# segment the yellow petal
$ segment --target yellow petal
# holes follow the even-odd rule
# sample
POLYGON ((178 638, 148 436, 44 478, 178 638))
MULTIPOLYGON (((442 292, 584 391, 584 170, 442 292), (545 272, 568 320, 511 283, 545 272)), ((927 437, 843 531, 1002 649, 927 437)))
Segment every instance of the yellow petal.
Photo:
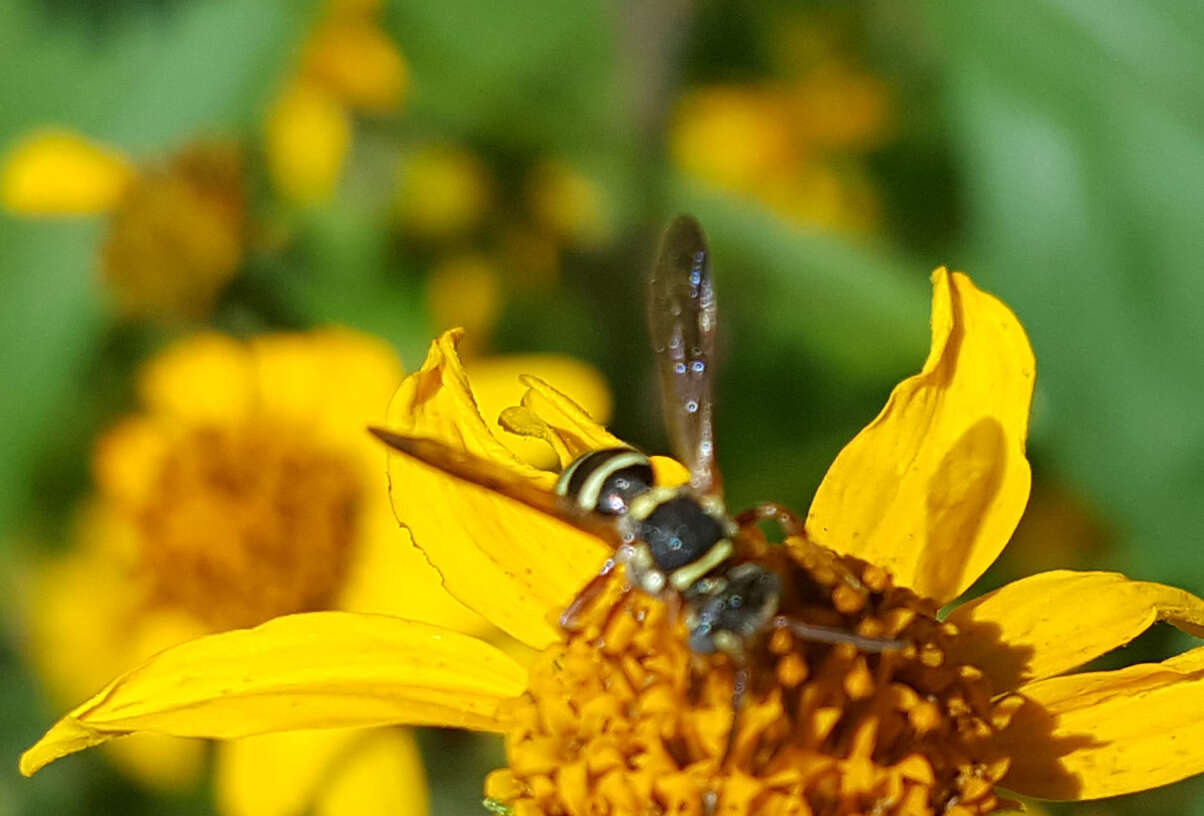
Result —
POLYGON ((135 731, 197 737, 233 738, 275 731, 406 723, 451 726, 488 730, 500 728, 496 713, 497 703, 521 693, 527 683, 524 669, 503 653, 479 640, 434 626, 384 616, 337 612, 321 612, 280 617, 253 629, 211 635, 165 650, 109 684, 105 689, 63 718, 21 758, 20 769, 27 776, 60 757, 135 731))
POLYGON ((963 632, 954 645, 953 659, 979 667, 989 675, 995 692, 1013 689, 1024 683, 1064 673, 1128 642, 1159 620, 1167 621, 1195 635, 1204 637, 1204 601, 1185 591, 1157 583, 1132 581, 1119 573, 1060 571, 1043 573, 1019 580, 957 608, 948 618, 963 632))
POLYGON ((351 140, 351 123, 347 112, 334 95, 310 82, 298 81, 285 88, 268 111, 265 127, 265 148, 269 171, 274 184, 281 193, 299 203, 308 204, 328 199, 338 183, 351 140))
POLYGON ((363 430, 369 425, 378 424, 384 419, 388 402, 403 373, 398 355, 388 344, 375 337, 345 329, 328 329, 304 333, 278 333, 257 338, 249 345, 255 371, 255 390, 258 410, 267 417, 285 420, 345 449, 364 453, 374 475, 379 475, 379 449, 363 430))
POLYGON ((104 748, 111 762, 142 785, 155 789, 169 792, 184 791, 196 785, 205 767, 205 744, 199 741, 146 733, 141 733, 107 744, 104 748))
POLYGON ((932 348, 921 372, 897 385, 881 414, 841 451, 819 488, 807 520, 807 531, 817 543, 888 568, 897 582, 943 602, 956 597, 986 569, 1005 545, 1023 512, 1031 482, 1024 447, 1036 365, 1026 335, 1013 313, 996 298, 977 289, 966 276, 941 269, 933 274, 932 348))
POLYGON ((651 460, 654 474, 654 480, 657 485, 673 487, 684 485, 690 481, 690 474, 688 469, 674 459, 662 456, 652 456, 651 460))
POLYGON ((1094 799, 1149 789, 1204 772, 1204 648, 1198 648, 1161 663, 1138 665, 1115 671, 1087 673, 1043 680, 1023 687, 1018 691, 1027 700, 999 737, 999 746, 1012 757, 1011 769, 1000 784, 1022 794, 1049 799, 1094 799))
MULTIPOLYGON (((156 651, 200 634, 197 627, 168 612, 146 609, 142 591, 109 541, 86 541, 59 558, 41 565, 15 583, 28 656, 50 698, 65 704, 87 695, 105 680, 156 651)), ((204 746, 196 741, 147 734, 108 745, 108 757, 121 771, 146 786, 164 790, 177 790, 193 786, 204 768, 204 746)), ((81 536, 104 539, 114 534, 106 507, 90 505, 81 516, 81 536)))
POLYGON ((425 771, 420 753, 411 732, 397 729, 385 729, 370 732, 335 770, 334 775, 321 790, 314 809, 315 816, 425 816, 429 810, 425 771))
POLYGON ((400 50, 379 26, 365 19, 348 16, 331 18, 313 34, 306 51, 304 69, 310 77, 331 92, 346 105, 378 113, 390 112, 400 106, 408 86, 408 70, 400 50))
POLYGON ((45 130, 30 134, 10 149, 0 168, 0 200, 8 211, 25 215, 75 215, 105 212, 113 208, 134 176, 135 170, 124 157, 75 133, 62 130, 45 130))
MULTIPOLYGON (((528 387, 521 401, 522 406, 532 412, 547 424, 561 441, 571 458, 561 462, 562 466, 588 451, 603 448, 625 446, 623 442, 609 432, 582 406, 588 403, 580 403, 535 376, 525 376, 519 379, 528 387)), ((609 414, 609 403, 605 412, 609 414)))
POLYGON ((337 761, 341 761, 354 743, 369 733, 363 729, 322 729, 265 734, 219 743, 215 771, 215 786, 219 812, 224 816, 300 816, 310 808, 324 779, 337 761))
MULTIPOLYGON (((417 544, 443 576, 445 587, 458 599, 519 640, 540 649, 559 637, 550 618, 563 609, 607 557, 608 549, 600 541, 488 491, 441 474, 402 455, 389 456, 390 493, 397 518, 410 529, 417 544)), ((461 333, 452 331, 435 341, 421 370, 405 379, 389 408, 389 427, 403 433, 434 438, 514 470, 515 474, 551 491, 556 477, 521 462, 496 438, 480 415, 455 347, 461 333)))
POLYGON ((139 389, 143 402, 152 412, 165 414, 172 419, 201 423, 230 424, 243 420, 255 406, 256 396, 253 364, 245 346, 231 338, 215 333, 202 333, 178 342, 159 354, 144 367, 139 377, 139 389))
MULTIPOLYGON (((350 611, 377 613, 424 622, 470 634, 483 635, 495 630, 480 616, 459 602, 443 589, 440 575, 415 545, 408 531, 398 525, 388 505, 383 478, 379 486, 379 502, 385 506, 362 514, 358 526, 361 542, 341 589, 338 607, 350 611)), ((374 506, 378 500, 375 495, 367 499, 374 506)))
POLYGON ((171 441, 170 435, 157 423, 145 417, 137 416, 126 418, 104 432, 95 445, 93 464, 94 479, 103 495, 123 503, 136 505, 147 500, 156 486, 156 478, 171 441))
POLYGON ((492 432, 513 452, 527 462, 538 467, 564 466, 582 451, 622 444, 600 425, 609 419, 612 406, 609 389, 603 376, 594 368, 571 358, 549 354, 504 355, 473 361, 466 364, 480 412, 492 432), (579 441, 574 454, 540 432, 537 438, 497 432, 503 426, 499 421, 505 409, 521 404, 535 413, 542 429, 550 430, 559 441, 571 436, 579 441), (554 383, 565 392, 573 394, 572 400, 546 384, 545 380, 554 383))

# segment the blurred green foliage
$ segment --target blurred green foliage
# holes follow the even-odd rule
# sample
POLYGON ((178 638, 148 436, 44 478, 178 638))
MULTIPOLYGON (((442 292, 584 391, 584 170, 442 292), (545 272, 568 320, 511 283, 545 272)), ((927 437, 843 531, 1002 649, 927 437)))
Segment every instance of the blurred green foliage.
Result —
MULTIPOLYGON (((413 88, 405 114, 368 123, 358 133, 343 185, 329 201, 295 210, 273 201, 262 178, 255 178, 255 204, 289 239, 256 247, 211 320, 236 334, 338 322, 382 335, 414 366, 436 326, 423 301, 433 250, 409 241, 394 224, 390 164, 398 151, 425 141, 455 141, 481 154, 497 178, 497 224, 517 216, 526 168, 545 156, 565 157, 596 181, 614 224, 608 243, 563 251, 558 285, 510 291, 491 344, 496 351, 556 350, 577 354, 604 369, 616 391, 616 432, 651 448, 664 447, 644 342, 640 282, 661 225, 677 210, 697 213, 713 238, 724 323, 719 449, 734 505, 774 496, 803 507, 840 445, 874 414, 895 381, 920 366, 926 346, 928 273, 942 263, 968 271, 1013 307, 1031 334, 1040 369, 1031 445, 1037 476, 1077 497, 1113 543, 1087 560, 1068 549, 1064 566, 1114 568, 1204 591, 1204 417, 1197 405, 1204 382, 1204 230, 1204 108, 1197 101, 1204 68, 1204 18, 1193 5, 1160 0, 881 3, 585 3, 406 0, 389 4, 385 21, 409 62, 413 88), (866 159, 883 208, 879 230, 855 236, 787 221, 760 203, 709 188, 672 165, 664 136, 678 92, 697 83, 773 78, 775 37, 783 22, 802 15, 828 22, 893 89, 894 133, 866 159)), ((196 136, 237 134, 254 144, 264 111, 318 12, 314 3, 286 0, 87 4, 0 0, 0 149, 39 124, 67 125, 140 158, 163 156, 196 136)), ((128 325, 111 315, 96 278, 99 219, 37 221, 0 215, 0 367, 0 524, 6 556, 21 532, 64 530, 66 513, 87 487, 88 454, 95 433, 130 406, 129 382, 137 363, 181 329, 128 325)), ((30 783, 16 779, 15 757, 55 713, 20 667, 21 631, 14 625, 2 650, 0 814, 206 811, 208 793, 166 802, 133 790, 95 756, 60 764, 30 783)), ((1188 783, 1089 811, 1204 813, 1199 784, 1188 783)), ((443 767, 435 780, 436 812, 472 812, 478 776, 452 779, 443 767)), ((471 241, 490 250, 503 227, 487 227, 471 241)), ((424 747, 442 753, 457 737, 430 734, 424 747)), ((989 580, 1028 571, 1024 562, 1005 562, 989 580)), ((1135 655, 1146 659, 1166 645, 1152 640, 1135 655)), ((477 770, 498 760, 478 745, 477 770)))

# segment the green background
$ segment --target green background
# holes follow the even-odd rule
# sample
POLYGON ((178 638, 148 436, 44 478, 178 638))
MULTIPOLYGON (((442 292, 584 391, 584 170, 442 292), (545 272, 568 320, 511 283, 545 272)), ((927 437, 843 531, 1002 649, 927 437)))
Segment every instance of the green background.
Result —
MULTIPOLYGON (((712 238, 725 338, 718 408, 720 455, 733 505, 774 497, 803 508, 836 451, 876 412, 895 381, 918 368, 926 349, 930 270, 942 263, 965 271, 1012 306, 1029 332, 1040 365, 1030 448, 1038 493, 1071 504, 1095 534, 1087 550, 1062 549, 1042 562, 1039 542, 991 571, 986 586, 1040 566, 1110 568, 1204 592, 1204 414, 1198 407, 1204 380, 1204 104, 1204 16, 1194 4, 1164 0, 1052 0, 817 3, 426 0, 389 3, 384 23, 409 60, 414 86, 404 115, 375 123, 357 143, 350 176, 376 145, 444 138, 468 145, 506 182, 506 170, 548 155, 567 157, 602 181, 616 228, 607 245, 564 255, 559 286, 508 300, 494 336, 495 351, 565 351, 591 361, 607 374, 616 396, 615 432, 652 450, 664 447, 645 343, 639 283, 662 225, 678 210, 696 213, 712 238), (681 89, 709 82, 773 80, 775 28, 785 14, 827 15, 847 31, 861 62, 885 80, 894 93, 895 133, 864 159, 884 209, 879 230, 854 237, 787 222, 756 202, 708 188, 676 170, 666 153, 666 117, 681 89)), ((0 148, 38 124, 65 124, 138 156, 163 155, 199 132, 256 132, 263 109, 318 10, 312 2, 0 0, 0 148)), ((64 517, 87 486, 90 444, 96 433, 131 406, 130 375, 173 331, 114 319, 93 274, 101 225, 96 219, 41 221, 4 216, 0 228, 0 547, 32 532, 51 546, 63 540, 64 517)), ((251 259, 212 319, 235 333, 340 322, 384 335, 415 366, 432 329, 420 298, 426 268, 421 255, 401 251, 375 190, 348 183, 331 201, 297 216, 291 252, 251 259)), ((206 813, 211 808, 205 789, 168 801, 137 791, 93 755, 61 762, 29 782, 16 775, 16 757, 56 715, 20 663, 20 628, 12 622, 0 653, 0 813, 206 813)), ((1144 796, 1065 808, 1078 813, 1204 813, 1204 786, 1189 782, 1144 796)), ((435 813, 479 813, 478 776, 453 777, 444 768, 433 779, 435 813)), ((427 749, 479 757, 479 768, 497 763, 496 748, 437 732, 424 737, 427 749)), ((1126 651, 1125 660, 1160 658, 1187 641, 1159 630, 1126 651)))

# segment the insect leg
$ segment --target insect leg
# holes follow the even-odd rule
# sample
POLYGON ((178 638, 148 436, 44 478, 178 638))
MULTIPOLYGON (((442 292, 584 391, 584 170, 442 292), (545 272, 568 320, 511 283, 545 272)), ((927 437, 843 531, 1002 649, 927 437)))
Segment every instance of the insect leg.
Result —
POLYGON ((733 675, 733 687, 731 700, 732 714, 732 719, 723 756, 720 765, 721 769, 726 766, 735 748, 736 739, 738 735, 740 718, 749 683, 749 670, 745 662, 741 661, 735 664, 733 675))
POLYGON ((559 622, 563 629, 570 632, 579 630, 578 621, 579 617, 599 596, 604 590, 609 578, 617 563, 614 557, 608 558, 599 572, 577 595, 561 615, 559 622))
POLYGON ((787 536, 804 536, 805 522, 794 513, 783 505, 775 502, 762 502, 738 514, 734 519, 740 528, 745 528, 763 521, 772 520, 777 522, 783 533, 787 536))
POLYGON ((600 646, 605 644, 606 633, 610 631, 616 619, 622 614, 628 611, 634 590, 630 584, 625 584, 619 596, 607 614, 605 619, 601 627, 601 637, 598 642, 600 646))
POLYGON ((805 521, 784 505, 774 502, 762 502, 736 515, 735 520, 742 530, 761 522, 771 520, 777 522, 779 528, 786 537, 799 539, 817 555, 847 584, 862 593, 867 592, 859 578, 837 560, 834 554, 830 551, 817 545, 808 538, 805 529, 805 521))
POLYGON ((805 623, 784 615, 778 615, 771 622, 772 628, 784 628, 803 640, 832 644, 848 643, 865 652, 882 652, 900 650, 908 645, 906 641, 895 639, 862 636, 842 629, 805 623))

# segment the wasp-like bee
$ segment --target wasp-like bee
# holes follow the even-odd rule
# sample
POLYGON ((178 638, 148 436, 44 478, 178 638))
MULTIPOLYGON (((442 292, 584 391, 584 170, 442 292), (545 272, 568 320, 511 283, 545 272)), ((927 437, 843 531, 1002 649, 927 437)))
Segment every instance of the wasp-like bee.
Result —
MULTIPOLYGON (((454 476, 485 487, 554 516, 614 544, 615 551, 596 578, 583 589, 561 618, 562 627, 573 630, 577 616, 601 591, 616 565, 623 565, 629 588, 683 607, 691 651, 701 655, 726 653, 741 671, 735 693, 743 693, 745 659, 753 642, 774 628, 785 628, 804 640, 851 644, 867 652, 901 648, 899 641, 861 636, 841 628, 811 624, 780 613, 784 588, 782 559, 761 559, 736 551, 740 534, 763 521, 776 520, 788 535, 804 538, 802 521, 778 504, 764 503, 734 517, 727 514, 715 458, 712 391, 717 312, 708 247, 699 224, 690 216, 679 216, 665 233, 656 265, 648 279, 649 324, 656 358, 665 420, 675 457, 690 471, 689 484, 673 487, 655 486, 651 459, 632 447, 592 451, 571 463, 561 474, 554 495, 542 491, 498 466, 431 440, 403 436, 381 429, 370 430, 390 447, 454 476)), ((857 585, 851 573, 844 578, 857 585)))

